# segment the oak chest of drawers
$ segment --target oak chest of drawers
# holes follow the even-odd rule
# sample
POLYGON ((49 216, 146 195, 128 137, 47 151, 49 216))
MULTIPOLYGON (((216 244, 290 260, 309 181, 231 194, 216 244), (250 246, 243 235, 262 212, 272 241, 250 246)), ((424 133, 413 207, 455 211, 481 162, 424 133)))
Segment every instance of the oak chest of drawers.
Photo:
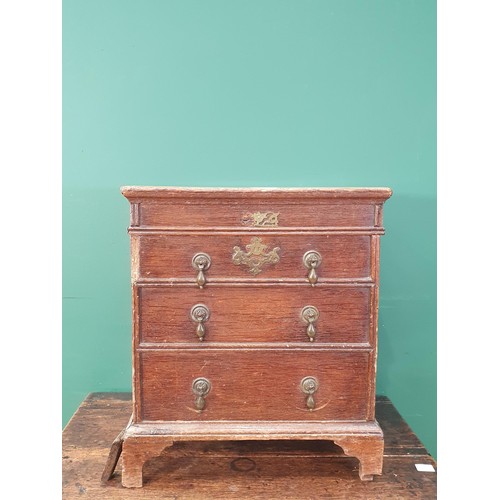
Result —
POLYGON ((382 471, 383 434, 374 417, 379 279, 379 238, 383 234, 382 205, 392 195, 389 188, 325 189, 216 189, 149 187, 124 187, 121 192, 130 201, 130 222, 133 310, 133 416, 123 436, 123 486, 142 486, 142 467, 145 461, 179 440, 320 439, 335 441, 348 455, 358 457, 360 478, 368 480, 382 471))

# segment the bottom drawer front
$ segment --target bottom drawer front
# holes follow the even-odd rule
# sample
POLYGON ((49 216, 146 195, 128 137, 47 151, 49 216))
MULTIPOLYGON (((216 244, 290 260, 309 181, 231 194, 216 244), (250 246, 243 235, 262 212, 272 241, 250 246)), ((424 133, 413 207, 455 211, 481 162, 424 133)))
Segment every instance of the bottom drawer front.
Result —
POLYGON ((142 419, 148 421, 194 420, 362 420, 366 418, 368 399, 370 353, 365 351, 332 351, 264 350, 240 351, 233 350, 188 351, 150 351, 140 352, 141 400, 142 419))

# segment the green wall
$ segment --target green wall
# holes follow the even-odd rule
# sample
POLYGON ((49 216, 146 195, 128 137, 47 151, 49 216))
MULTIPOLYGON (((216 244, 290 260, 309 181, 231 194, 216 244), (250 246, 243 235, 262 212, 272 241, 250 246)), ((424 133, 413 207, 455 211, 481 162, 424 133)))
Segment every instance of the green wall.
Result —
POLYGON ((63 424, 89 391, 129 391, 131 386, 131 314, 129 284, 128 204, 118 191, 121 185, 241 186, 389 186, 395 193, 386 205, 381 259, 380 342, 377 392, 389 396, 433 455, 436 451, 436 9, 435 0, 253 0, 177 0, 63 0, 63 424))

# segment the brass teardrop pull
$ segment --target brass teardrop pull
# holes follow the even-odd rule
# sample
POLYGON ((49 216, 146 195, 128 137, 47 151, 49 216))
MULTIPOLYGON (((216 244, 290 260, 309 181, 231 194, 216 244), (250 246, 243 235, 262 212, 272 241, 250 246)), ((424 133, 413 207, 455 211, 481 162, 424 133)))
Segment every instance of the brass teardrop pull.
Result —
POLYGON ((205 253, 198 253, 193 256, 192 261, 192 265, 194 269, 198 271, 196 277, 196 282, 199 287, 203 288, 207 281, 206 278, 205 273, 210 267, 211 263, 211 259, 209 255, 205 253))
POLYGON ((315 322, 319 319, 319 311, 315 306, 307 305, 302 309, 301 314, 301 318, 303 322, 307 324, 306 332, 311 342, 315 341, 316 333, 315 322))
POLYGON ((204 324, 200 321, 197 325, 196 329, 196 333, 200 340, 200 341, 204 339, 203 338, 205 334, 205 329, 204 324))
POLYGON ((191 309, 190 315, 192 320, 196 323, 196 334, 201 342, 204 338, 206 333, 206 329, 204 323, 209 320, 210 315, 210 311, 206 305, 202 304, 195 304, 191 309))
POLYGON ((312 266, 308 274, 308 279, 312 286, 317 283, 318 277, 315 269, 315 265, 312 265, 312 266))
POLYGON ((322 262, 322 258, 319 252, 312 250, 305 253, 303 257, 303 261, 304 265, 309 271, 307 277, 307 278, 310 283, 312 287, 317 283, 318 279, 318 275, 316 270, 322 262))
POLYGON ((206 283, 206 279, 203 270, 200 270, 197 275, 196 280, 196 282, 200 288, 204 288, 203 287, 206 283))
POLYGON ((211 384, 209 380, 203 377, 199 377, 193 381, 192 386, 192 391, 195 395, 195 404, 194 402, 195 407, 198 411, 202 411, 206 405, 205 397, 209 394, 211 388, 211 384))
POLYGON ((314 395, 318 389, 319 385, 318 381, 315 377, 309 376, 303 378, 300 384, 301 389, 304 394, 306 394, 306 405, 309 410, 313 410, 315 408, 315 404, 314 395))

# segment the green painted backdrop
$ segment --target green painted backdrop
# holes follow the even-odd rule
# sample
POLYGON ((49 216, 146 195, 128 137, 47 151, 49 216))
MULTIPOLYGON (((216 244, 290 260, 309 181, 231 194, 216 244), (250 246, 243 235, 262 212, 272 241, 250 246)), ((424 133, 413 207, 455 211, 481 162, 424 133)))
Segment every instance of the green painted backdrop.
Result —
POLYGON ((129 391, 131 386, 131 314, 129 285, 128 204, 119 191, 120 185, 257 186, 389 186, 395 191, 385 208, 386 236, 382 238, 379 365, 377 391, 389 396, 433 455, 436 451, 436 9, 435 0, 198 0, 63 0, 63 392, 63 424, 68 420, 88 391, 129 391))

